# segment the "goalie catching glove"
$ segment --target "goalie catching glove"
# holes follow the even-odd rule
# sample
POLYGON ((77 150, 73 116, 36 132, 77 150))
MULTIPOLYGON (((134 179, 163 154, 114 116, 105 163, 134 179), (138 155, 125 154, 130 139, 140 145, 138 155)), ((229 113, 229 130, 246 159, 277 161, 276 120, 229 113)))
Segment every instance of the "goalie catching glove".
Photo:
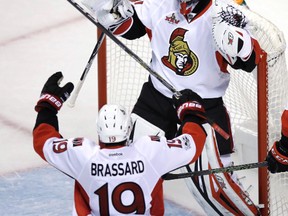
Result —
POLYGON ((74 85, 70 82, 69 82, 65 85, 62 87, 59 86, 63 78, 63 76, 61 72, 57 72, 50 76, 44 85, 43 89, 42 89, 40 98, 35 107, 35 110, 38 112, 44 108, 46 108, 56 112, 57 113, 60 109, 65 101, 69 98, 70 95, 74 88, 74 85))
POLYGON ((196 93, 189 89, 185 89, 181 91, 180 90, 181 96, 178 98, 173 95, 173 102, 177 112, 177 116, 180 121, 180 122, 184 122, 187 119, 196 123, 201 124, 205 123, 206 121, 206 113, 204 108, 202 104, 203 104, 202 98, 196 93))
POLYGON ((83 5, 95 16, 99 23, 105 27, 106 29, 110 29, 114 26, 118 26, 125 22, 128 18, 132 17, 134 13, 134 10, 129 0, 82 0, 83 5))
POLYGON ((268 170, 272 173, 276 173, 288 171, 288 110, 285 110, 282 115, 281 119, 282 127, 282 135, 280 141, 275 142, 271 149, 270 150, 266 158, 266 160, 268 163, 268 170))
POLYGON ((238 57, 242 59, 242 61, 246 61, 250 56, 252 54, 253 48, 252 39, 248 32, 244 29, 227 24, 229 23, 219 21, 219 22, 213 24, 213 36, 216 46, 216 47, 222 55, 230 64, 234 64, 236 62, 237 58, 238 57))

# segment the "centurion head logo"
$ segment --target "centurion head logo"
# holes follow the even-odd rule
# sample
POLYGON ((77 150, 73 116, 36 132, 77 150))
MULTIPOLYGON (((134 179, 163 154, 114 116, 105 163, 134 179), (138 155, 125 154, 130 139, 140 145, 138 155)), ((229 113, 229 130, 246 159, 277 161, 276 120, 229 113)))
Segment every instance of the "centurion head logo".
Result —
POLYGON ((178 28, 172 32, 172 33, 170 37, 170 42, 169 40, 170 45, 169 49, 168 56, 163 56, 161 60, 164 65, 172 70, 178 75, 184 76, 188 76, 192 74, 197 70, 199 63, 197 56, 190 49, 186 41, 184 41, 184 36, 187 31, 186 29, 178 28))

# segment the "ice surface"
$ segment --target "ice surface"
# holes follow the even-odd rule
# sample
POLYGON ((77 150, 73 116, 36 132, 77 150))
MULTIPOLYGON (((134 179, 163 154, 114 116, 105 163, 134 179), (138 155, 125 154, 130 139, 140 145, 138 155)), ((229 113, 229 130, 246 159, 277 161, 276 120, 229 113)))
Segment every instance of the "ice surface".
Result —
MULTIPOLYGON (((65 77, 63 82, 70 81, 77 84, 96 42, 96 28, 66 1, 36 0, 0 0, 1 5, 0 10, 1 17, 0 22, 1 31, 0 36, 0 117, 0 212, 0 216, 47 215, 69 215, 72 207, 72 183, 70 179, 51 167, 47 167, 45 163, 36 155, 32 147, 32 131, 36 115, 33 108, 38 98, 43 84, 50 75, 57 71, 62 71, 65 77)), ((96 68, 94 64, 91 69, 81 91, 75 108, 71 109, 64 106, 59 115, 61 133, 66 137, 83 136, 96 139, 95 119, 97 112, 97 87, 96 68)), ((167 211, 167 215, 203 215, 203 211, 194 202, 182 180, 165 182, 165 192, 167 211), (182 204, 188 208, 180 208, 168 199, 182 204)), ((287 41, 288 30, 287 19, 287 1, 279 0, 274 4, 267 0, 246 0, 251 8, 268 18, 284 32, 287 41)))
MULTIPOLYGON (((71 215, 73 202, 73 192, 74 184, 72 179, 65 175, 64 175, 54 168, 50 166, 43 166, 45 167, 18 172, 14 172, 1 176, 0 181, 0 216, 29 216, 33 215, 38 216, 58 216, 71 215)), ((182 207, 169 200, 165 200, 166 212, 166 216, 173 216, 177 215, 188 216, 193 215, 190 211, 182 207)))

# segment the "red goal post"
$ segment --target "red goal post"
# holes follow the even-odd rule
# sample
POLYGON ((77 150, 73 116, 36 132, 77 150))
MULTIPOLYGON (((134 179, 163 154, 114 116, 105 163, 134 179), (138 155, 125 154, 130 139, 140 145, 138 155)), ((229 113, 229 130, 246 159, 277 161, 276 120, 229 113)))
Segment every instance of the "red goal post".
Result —
MULTIPOLYGON (((288 100, 288 76, 285 53, 286 46, 284 37, 281 31, 273 24, 259 15, 245 9, 243 11, 251 23, 253 27, 251 31, 258 40, 263 51, 260 63, 257 68, 251 73, 230 69, 231 79, 228 89, 224 98, 225 102, 230 113, 232 128, 234 135, 236 150, 242 159, 239 163, 255 162, 255 160, 261 161, 265 160, 267 153, 274 141, 280 138, 281 125, 280 118, 283 110, 288 100), (249 154, 253 154, 251 161, 247 160, 249 154), (242 146, 241 150, 237 150, 237 145, 242 146)), ((99 107, 106 103, 114 103, 123 105, 131 110, 140 92, 142 85, 148 78, 149 74, 146 70, 114 43, 108 37, 103 43, 98 55, 98 85, 99 107)), ((288 174, 284 173, 272 175, 268 173, 266 168, 261 168, 258 172, 258 203, 264 206, 261 210, 263 215, 288 215, 288 201, 287 197, 288 185, 288 174)), ((151 50, 147 36, 143 38, 131 41, 119 38, 123 43, 148 64, 151 57, 151 50)))

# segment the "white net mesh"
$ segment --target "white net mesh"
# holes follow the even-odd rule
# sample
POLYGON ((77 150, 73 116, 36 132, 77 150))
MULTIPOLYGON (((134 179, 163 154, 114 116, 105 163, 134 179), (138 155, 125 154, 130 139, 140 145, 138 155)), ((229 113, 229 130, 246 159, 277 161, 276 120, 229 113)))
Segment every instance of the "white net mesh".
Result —
MULTIPOLYGON (((107 99, 108 103, 114 103, 121 104, 126 107, 131 111, 136 101, 141 89, 143 82, 147 81, 149 73, 138 63, 116 44, 108 38, 107 43, 107 91, 107 99)), ((141 39, 131 41, 119 38, 124 44, 128 47, 141 58, 144 62, 149 63, 151 56, 150 46, 149 39, 146 37, 139 38, 141 39)))
MULTIPOLYGON (((268 87, 267 91, 268 102, 267 100, 268 110, 267 118, 268 124, 268 135, 267 135, 269 146, 266 148, 269 149, 274 142, 280 138, 281 126, 281 115, 285 106, 288 101, 288 89, 287 87, 288 75, 285 58, 285 50, 286 46, 284 38, 281 31, 270 22, 259 15, 247 10, 243 10, 244 14, 248 17, 253 26, 251 31, 260 44, 261 48, 267 53, 267 73, 268 87)), ((249 74, 239 71, 231 71, 231 82, 228 90, 225 96, 225 102, 231 114, 233 130, 241 129, 247 133, 257 133, 258 112, 257 109, 257 75, 256 70, 249 74)), ((268 184, 269 190, 269 211, 270 215, 288 215, 288 202, 286 194, 282 192, 288 190, 288 174, 276 174, 274 175, 269 175, 268 184)), ((260 184, 259 190, 261 190, 261 186, 260 184)))

